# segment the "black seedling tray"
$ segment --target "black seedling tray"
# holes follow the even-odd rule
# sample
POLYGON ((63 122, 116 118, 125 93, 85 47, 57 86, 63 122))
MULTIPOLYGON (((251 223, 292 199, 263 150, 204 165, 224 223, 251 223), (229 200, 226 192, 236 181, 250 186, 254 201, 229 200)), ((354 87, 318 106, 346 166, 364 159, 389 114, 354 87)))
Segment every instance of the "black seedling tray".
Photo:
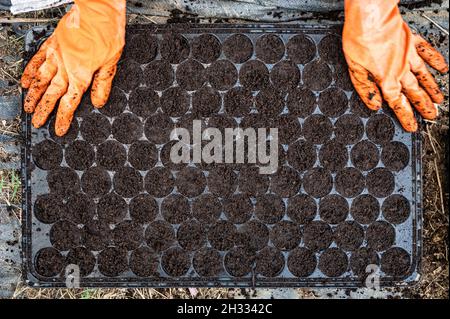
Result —
MULTIPOLYGON (((30 285, 45 287, 65 287, 65 264, 81 265, 81 286, 88 287, 354 287, 363 286, 365 265, 371 263, 380 267, 380 285, 385 286, 414 284, 420 277, 422 211, 420 135, 405 133, 389 111, 368 112, 352 89, 340 45, 340 27, 253 24, 243 25, 191 25, 129 26, 127 33, 127 47, 121 60, 109 103, 100 111, 93 108, 86 93, 67 137, 59 138, 54 135, 54 114, 45 128, 33 129, 29 116, 24 114, 23 182, 23 275, 30 285), (168 132, 173 127, 193 120, 200 119, 210 126, 279 127, 281 139, 279 171, 269 176, 253 175, 247 164, 208 165, 204 164, 175 165, 167 161, 168 132), (248 105, 234 102, 230 97, 237 86, 245 86, 248 105), (188 88, 174 100, 168 89, 176 84, 188 88), (228 61, 213 66, 226 71, 212 71, 211 62, 217 58, 228 61), (203 92, 211 93, 207 103, 201 104, 203 92), (233 45, 230 36, 240 34, 233 45), (198 73, 203 67, 206 71, 203 79, 198 73)), ((27 55, 31 56, 39 43, 33 32, 27 36, 27 55)))

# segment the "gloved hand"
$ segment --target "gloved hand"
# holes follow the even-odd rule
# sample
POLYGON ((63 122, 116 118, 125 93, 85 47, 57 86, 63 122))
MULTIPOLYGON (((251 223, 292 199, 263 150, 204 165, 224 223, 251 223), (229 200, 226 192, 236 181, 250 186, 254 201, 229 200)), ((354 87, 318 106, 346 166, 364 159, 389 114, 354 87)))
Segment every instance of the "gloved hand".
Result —
POLYGON ((444 98, 434 78, 427 69, 425 62, 435 69, 443 73, 448 72, 448 67, 443 56, 420 36, 412 32, 401 16, 398 6, 398 0, 345 0, 345 21, 343 35, 343 48, 349 68, 350 77, 356 90, 365 104, 372 110, 379 110, 382 105, 382 97, 380 93, 380 88, 384 99, 393 110, 405 130, 412 132, 417 130, 417 124, 411 104, 426 119, 432 120, 438 115, 437 107, 433 103, 441 103, 444 98))
POLYGON ((91 100, 94 106, 100 108, 107 102, 111 88, 111 84, 117 69, 117 63, 121 55, 125 41, 126 9, 125 0, 75 0, 73 7, 60 21, 53 34, 44 42, 39 50, 29 62, 23 74, 21 81, 22 87, 29 89, 24 104, 24 110, 28 113, 33 113, 32 124, 37 128, 41 127, 55 107, 56 103, 60 99, 55 126, 55 134, 62 137, 68 130, 74 113, 84 93, 92 81, 91 100))

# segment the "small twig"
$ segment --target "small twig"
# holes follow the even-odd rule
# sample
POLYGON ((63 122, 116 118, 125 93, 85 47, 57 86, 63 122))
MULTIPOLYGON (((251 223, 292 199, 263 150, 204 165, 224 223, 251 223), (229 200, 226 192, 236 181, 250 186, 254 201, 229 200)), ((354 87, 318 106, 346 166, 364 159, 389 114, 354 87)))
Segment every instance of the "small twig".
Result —
POLYGON ((449 31, 447 30, 435 21, 429 17, 424 13, 422 13, 422 16, 429 21, 445 34, 448 35, 449 35, 449 31))
POLYGON ((443 195, 442 185, 441 182, 438 168, 436 158, 434 158, 434 163, 436 174, 437 181, 439 188, 440 199, 442 211, 442 212, 445 216, 444 196, 443 195))

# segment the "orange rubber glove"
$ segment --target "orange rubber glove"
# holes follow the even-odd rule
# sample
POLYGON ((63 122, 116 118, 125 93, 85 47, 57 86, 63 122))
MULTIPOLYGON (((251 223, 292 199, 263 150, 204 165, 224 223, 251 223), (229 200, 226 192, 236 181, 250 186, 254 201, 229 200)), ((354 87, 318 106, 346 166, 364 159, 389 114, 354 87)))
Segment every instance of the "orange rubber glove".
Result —
POLYGON ((60 21, 53 34, 45 41, 26 67, 21 80, 22 87, 29 89, 24 104, 25 113, 33 113, 32 124, 37 128, 43 126, 60 98, 60 101, 56 117, 55 130, 56 135, 62 136, 68 131, 75 111, 84 93, 92 82, 91 97, 92 104, 100 109, 107 102, 111 88, 111 84, 117 69, 117 63, 120 58, 125 41, 126 9, 125 0, 75 0, 73 7, 60 21))
POLYGON ((343 33, 343 48, 349 68, 350 77, 356 90, 365 104, 372 110, 379 110, 382 105, 382 97, 380 93, 380 88, 384 99, 393 110, 404 129, 411 132, 416 131, 418 127, 411 104, 426 119, 433 120, 438 114, 437 108, 433 103, 441 103, 444 98, 434 78, 427 69, 425 62, 435 69, 443 73, 448 72, 448 67, 443 56, 419 35, 413 33, 402 18, 398 6, 398 0, 345 0, 345 21, 343 33))

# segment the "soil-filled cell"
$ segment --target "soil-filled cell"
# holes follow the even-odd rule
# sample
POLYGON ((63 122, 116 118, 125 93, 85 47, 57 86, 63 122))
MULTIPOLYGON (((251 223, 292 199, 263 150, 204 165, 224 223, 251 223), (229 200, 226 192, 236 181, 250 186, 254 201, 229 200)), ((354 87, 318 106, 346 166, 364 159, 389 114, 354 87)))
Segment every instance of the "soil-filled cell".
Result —
POLYGON ((63 145, 71 142, 77 138, 79 130, 79 126, 78 121, 74 118, 71 123, 68 132, 63 136, 57 136, 55 132, 55 125, 56 117, 51 117, 48 124, 47 129, 48 127, 49 134, 52 140, 61 145, 63 145))
POLYGON ((289 199, 287 209, 287 214, 291 220, 295 222, 300 224, 304 224, 308 223, 314 219, 316 215, 317 211, 317 205, 315 201, 311 196, 304 194, 299 194, 289 199))
POLYGON ((386 275, 396 277, 401 277, 405 276, 410 268, 411 264, 411 260, 410 256, 407 251, 399 247, 395 247, 388 250, 382 254, 381 259, 381 269, 386 275))
POLYGON ((203 248, 195 253, 193 260, 193 265, 195 270, 200 276, 205 277, 215 277, 223 272, 223 262, 222 258, 220 254, 217 250, 210 248, 203 248))
POLYGON ((287 106, 290 114, 300 117, 305 118, 312 114, 316 107, 316 96, 311 90, 303 88, 295 88, 288 93, 287 98, 287 106))
POLYGON ((94 269, 96 263, 96 259, 92 252, 87 249, 83 247, 77 247, 70 250, 67 256, 65 261, 66 265, 76 265, 79 267, 81 276, 84 277, 92 273, 94 269))
POLYGON ((163 38, 160 44, 160 52, 162 59, 166 60, 171 63, 177 64, 188 58, 190 51, 189 42, 185 37, 179 34, 175 33, 168 33, 163 35, 163 38))
POLYGON ((110 193, 100 198, 99 202, 97 206, 97 213, 100 220, 110 223, 116 223, 121 221, 125 216, 127 212, 127 204, 125 200, 117 194, 114 193, 110 193))
POLYGON ((174 80, 175 76, 174 72, 171 65, 167 61, 157 60, 147 65, 143 73, 143 77, 147 86, 151 89, 158 90, 162 90, 166 89, 171 86, 174 80))
POLYGON ((125 167, 115 172, 113 181, 114 189, 119 195, 124 197, 129 198, 136 196, 143 188, 143 180, 141 175, 138 171, 133 168, 129 167, 125 167))
POLYGON ((285 51, 284 43, 277 35, 271 34, 267 34, 259 37, 256 41, 255 52, 257 58, 268 64, 274 64, 281 60, 284 55, 285 51))
POLYGON ((392 246, 395 242, 396 236, 395 232, 395 228, 390 224, 384 221, 376 221, 368 226, 366 233, 366 238, 368 247, 372 248, 377 251, 382 251, 387 249, 392 246))
POLYGON ((65 209, 61 212, 61 216, 63 219, 67 219, 77 224, 84 224, 90 221, 94 215, 96 206, 93 200, 86 195, 82 193, 78 193, 69 197, 66 202, 65 209))
POLYGON ((352 91, 354 87, 351 81, 348 66, 346 63, 337 63, 339 64, 334 64, 334 71, 335 85, 340 88, 347 91, 352 91))
POLYGON ((95 251, 100 251, 104 249, 109 246, 112 242, 112 234, 111 230, 107 221, 94 220, 92 219, 84 225, 82 236, 82 242, 85 247, 90 250, 95 251))
POLYGON ((394 141, 383 146, 381 155, 381 159, 385 167, 391 170, 395 171, 399 171, 403 169, 408 165, 409 161, 409 151, 406 145, 400 142, 394 141))
POLYGON ((353 251, 360 247, 363 242, 364 238, 364 230, 362 226, 357 223, 353 221, 348 221, 339 224, 334 230, 334 240, 338 247, 346 251, 353 251))
POLYGON ((201 34, 193 39, 191 44, 191 48, 192 56, 197 60, 201 62, 206 64, 211 63, 218 59, 221 53, 221 46, 220 42, 217 37, 211 34, 201 34))
POLYGON ((265 64, 260 61, 256 60, 252 60, 247 62, 242 65, 239 71, 239 75, 240 83, 243 87, 253 91, 259 90, 263 88, 268 85, 269 81, 269 72, 265 64))
POLYGON ((359 142, 352 148, 351 153, 351 160, 354 166, 359 169, 365 171, 371 170, 376 167, 379 161, 379 151, 376 145, 371 142, 367 140, 362 140, 364 141, 359 142))
POLYGON ((306 192, 310 195, 317 198, 323 197, 330 193, 332 188, 333 180, 332 176, 328 170, 318 167, 320 168, 314 168, 306 172, 303 178, 303 185, 306 192))
POLYGON ((275 248, 271 247, 267 247, 257 253, 256 260, 256 272, 261 275, 265 277, 269 277, 270 278, 275 277, 280 274, 284 267, 285 263, 283 254, 275 248))
POLYGON ((270 233, 268 227, 264 224, 256 220, 251 220, 237 229, 235 236, 235 246, 246 248, 245 249, 250 252, 255 252, 261 249, 266 246, 269 240, 270 233))
POLYGON ((366 247, 362 247, 352 253, 350 259, 350 267, 352 271, 356 276, 364 278, 368 276, 372 270, 366 268, 370 265, 379 266, 379 258, 376 252, 372 249, 366 247), (370 272, 365 271, 370 270, 370 272))
POLYGON ((161 262, 163 270, 170 276, 175 277, 179 277, 185 275, 188 271, 191 265, 191 261, 190 257, 188 253, 182 249, 177 247, 174 247, 169 249, 164 252, 161 258, 161 262))
POLYGON ((57 221, 60 217, 63 212, 64 208, 63 201, 61 197, 53 194, 45 194, 41 195, 38 195, 34 204, 34 210, 33 208, 34 216, 41 222, 47 224, 51 224, 57 221))
POLYGON ((317 159, 316 150, 315 146, 311 143, 306 141, 300 140, 289 146, 287 153, 287 159, 290 165, 294 168, 300 171, 304 171, 312 168, 317 159))
POLYGON ((298 64, 305 64, 311 61, 315 57, 316 53, 316 47, 314 41, 308 37, 302 34, 298 34, 290 38, 287 44, 287 54, 289 59, 298 64))
POLYGON ((144 180, 145 188, 148 192, 150 194, 156 197, 164 197, 172 192, 174 185, 174 178, 170 170, 166 168, 162 167, 156 167, 147 172, 144 180))
POLYGON ((81 141, 75 141, 66 148, 65 154, 65 158, 68 166, 76 170, 84 170, 90 167, 94 161, 95 153, 93 147, 89 143, 79 140, 81 141))
POLYGON ((187 198, 180 195, 173 194, 166 197, 163 201, 161 205, 161 212, 165 220, 172 224, 179 224, 188 219, 191 215, 191 210, 189 202, 187 198))
POLYGON ((212 115, 216 113, 220 110, 222 101, 220 93, 212 88, 208 87, 204 87, 195 92, 192 96, 192 109, 194 114, 198 116, 207 117, 212 115))
POLYGON ((81 124, 80 128, 81 134, 86 142, 93 144, 99 144, 105 141, 111 133, 111 125, 107 118, 99 113, 93 113, 88 116, 84 118, 81 124))
POLYGON ((311 275, 314 271, 317 265, 317 261, 314 252, 306 248, 300 247, 290 252, 288 258, 287 265, 289 270, 294 276, 299 277, 307 277, 311 275))
POLYGON ((364 190, 365 186, 365 182, 363 174, 358 170, 351 167, 347 167, 337 172, 335 179, 335 187, 337 192, 342 195, 346 197, 354 197, 360 194, 364 190))
POLYGON ((400 224, 406 221, 410 215, 411 211, 410 204, 407 198, 402 195, 394 194, 385 199, 382 205, 382 211, 383 215, 388 222, 395 224, 400 224))
POLYGON ((299 83, 300 79, 300 71, 297 66, 297 65, 290 61, 282 61, 274 65, 270 73, 270 79, 273 86, 277 89, 285 92, 290 90, 296 88, 299 83))
POLYGON ((189 60, 183 61, 177 68, 176 75, 176 79, 179 86, 187 91, 191 91, 196 90, 202 87, 206 80, 207 76, 204 68, 202 64, 195 60, 189 60))
POLYGON ((362 194, 364 195, 360 195, 353 199, 350 210, 352 216, 354 220, 361 224, 369 224, 373 222, 378 218, 380 211, 380 207, 379 203, 377 199, 371 195, 367 194, 362 194))
POLYGON ((210 192, 219 197, 226 198, 230 196, 235 192, 237 185, 237 177, 235 172, 228 166, 217 166, 210 170, 207 179, 208 184, 210 192))
POLYGON ((124 144, 130 144, 139 139, 143 134, 143 125, 140 119, 135 115, 131 113, 124 113, 118 117, 114 119, 112 126, 112 132, 115 139, 120 142, 124 144))
POLYGON ((244 194, 255 197, 256 196, 261 195, 266 193, 268 189, 270 181, 268 176, 264 174, 259 174, 259 168, 255 166, 245 166, 240 170, 238 180, 239 187, 239 191, 244 194))
MULTIPOLYGON (((130 94, 129 101, 129 106, 131 111, 138 116, 143 117, 147 117, 156 112, 157 109, 160 105, 160 99, 157 93, 153 90, 149 88, 138 87, 130 94)), ((117 116, 121 114, 117 114, 117 116)))
POLYGON ((346 199, 339 195, 335 194, 331 194, 321 198, 319 205, 319 215, 321 219, 330 224, 337 224, 344 221, 347 216, 349 211, 349 207, 346 199))
POLYGON ((116 74, 113 81, 113 85, 118 87, 126 92, 128 92, 133 89, 139 86, 143 78, 143 74, 142 69, 140 64, 132 60, 128 59, 124 59, 119 61, 116 74))
POLYGON ((244 35, 240 34, 234 34, 227 38, 223 43, 222 51, 228 59, 235 63, 242 63, 248 60, 252 56, 253 52, 253 45, 250 39, 244 35))
MULTIPOLYGON (((110 95, 107 102, 103 107, 99 108, 99 111, 103 114, 109 117, 114 117, 122 114, 125 109, 127 102, 126 96, 122 90, 115 86, 114 85, 111 89, 110 95)), ((137 101, 132 101, 141 103, 140 99, 137 101)), ((133 93, 130 95, 132 96, 135 94, 133 93)), ((132 103, 130 97, 130 104, 132 103)))
POLYGON ((224 262, 226 271, 233 277, 242 277, 248 274, 252 270, 252 266, 254 262, 255 257, 244 248, 237 247, 232 249, 225 255, 224 262))
POLYGON ((348 258, 346 254, 341 250, 337 248, 329 248, 323 252, 319 258, 318 268, 320 269, 322 273, 328 277, 338 277, 345 273, 348 269, 348 258))
POLYGON ((156 164, 158 160, 158 151, 155 145, 147 141, 140 140, 135 142, 129 147, 128 156, 128 160, 133 167, 138 170, 148 170, 156 164))
POLYGON ((72 194, 77 193, 80 189, 80 181, 79 177, 75 171, 67 167, 62 167, 49 171, 47 175, 47 183, 51 193, 66 197, 70 196, 72 194))
POLYGON ((299 225, 289 221, 282 221, 274 225, 270 233, 270 238, 274 246, 281 250, 291 250, 295 248, 300 244, 301 238, 301 231, 299 225))
POLYGON ((352 114, 363 118, 367 118, 371 116, 372 115, 376 114, 376 111, 374 111, 368 108, 363 102, 357 92, 353 92, 351 97, 350 100, 350 107, 352 114))
POLYGON ((332 134, 333 130, 333 126, 329 118, 319 114, 314 114, 305 119, 303 126, 303 133, 306 140, 312 143, 317 144, 323 144, 329 140, 332 134))
POLYGON ((291 197, 297 194, 300 188, 301 184, 301 180, 300 176, 297 171, 287 166, 284 166, 278 169, 277 173, 271 176, 271 191, 283 198, 291 197))
POLYGON ((320 221, 312 221, 304 226, 303 233, 303 237, 305 246, 310 249, 314 251, 320 251, 325 249, 329 247, 333 240, 333 233, 331 227, 327 223, 320 221))
POLYGON ((195 197, 201 194, 204 190, 206 186, 206 179, 203 173, 200 169, 193 167, 186 167, 177 173, 175 184, 177 186, 177 190, 182 194, 188 197, 195 197))
POLYGON ((42 249, 37 252, 35 258, 34 263, 36 272, 42 276, 47 277, 54 277, 61 273, 64 267, 64 258, 59 251, 54 248, 48 247, 42 249))
POLYGON ((67 220, 60 220, 54 224, 51 228, 49 233, 50 241, 53 247, 61 251, 66 251, 76 247, 80 245, 82 232, 81 231, 76 224, 67 220))
POLYGON ((193 216, 203 224, 211 224, 218 220, 222 211, 222 204, 219 199, 215 196, 211 194, 203 194, 193 200, 192 205, 192 210, 193 216))
POLYGON ((380 144, 384 144, 392 140, 395 132, 394 122, 386 115, 382 114, 377 114, 370 117, 366 125, 366 133, 369 139, 375 143, 380 144))
POLYGON ((252 203, 249 197, 243 194, 236 194, 227 199, 224 200, 224 212, 227 217, 229 221, 235 224, 240 224, 244 223, 249 220, 253 213, 254 208, 252 203))
POLYGON ((335 34, 328 34, 319 42, 318 47, 319 54, 322 59, 328 63, 335 64, 345 64, 344 55, 342 49, 342 38, 335 34))
POLYGON ((115 277, 120 275, 125 272, 128 268, 127 252, 125 249, 121 249, 116 247, 109 247, 99 253, 98 258, 98 268, 101 273, 106 276, 111 277, 115 277))
POLYGON ((174 244, 176 239, 174 230, 171 224, 165 221, 159 220, 153 222, 146 228, 145 235, 145 239, 147 244, 150 248, 156 252, 160 252, 167 249, 174 244))
POLYGON ((234 65, 230 61, 226 60, 219 60, 214 62, 208 67, 207 71, 207 75, 209 82, 213 88, 223 91, 227 90, 234 86, 238 79, 238 72, 234 65))
POLYGON ((299 121, 297 117, 292 116, 288 115, 281 115, 274 119, 273 127, 278 129, 278 137, 279 143, 284 144, 290 144, 295 142, 301 135, 301 126, 299 121))
POLYGON ((135 274, 140 277, 148 277, 157 276, 158 270, 159 260, 157 254, 151 249, 147 247, 140 247, 132 252, 130 256, 129 265, 131 271, 135 274))
POLYGON ((257 197, 256 199, 255 214, 258 219, 265 223, 269 224, 273 224, 281 220, 285 212, 285 205, 281 197, 274 194, 265 194, 257 197))
POLYGON ((370 171, 367 175, 366 179, 366 183, 369 193, 379 198, 382 197, 386 197, 390 195, 394 191, 395 185, 395 178, 393 174, 388 170, 384 168, 375 168, 374 170, 370 171))
POLYGON ((322 146, 319 152, 319 157, 321 165, 325 168, 330 170, 330 171, 334 172, 341 169, 345 167, 348 161, 348 151, 346 147, 341 143, 335 140, 333 140, 328 142, 322 146))
POLYGON ((143 224, 153 221, 158 213, 158 205, 155 199, 151 195, 145 194, 140 194, 132 199, 129 204, 129 212, 131 217, 133 221, 143 224))
POLYGON ((126 220, 116 225, 112 233, 113 237, 114 245, 127 250, 133 250, 139 247, 143 240, 143 229, 142 225, 130 220, 126 220))
POLYGON ((319 108, 322 112, 326 116, 335 118, 340 116, 345 113, 348 107, 348 100, 345 92, 340 89, 336 88, 330 88, 321 92, 318 99, 318 104, 319 108))
POLYGON ((234 246, 234 244, 236 233, 236 227, 230 222, 224 220, 220 220, 209 228, 207 238, 208 236, 208 240, 212 247, 218 250, 223 251, 227 250, 234 246))
POLYGON ((165 114, 155 114, 146 120, 144 129, 145 135, 149 141, 155 144, 163 144, 170 141, 170 134, 174 127, 174 125, 169 116, 165 114))
POLYGON ((318 60, 317 61, 313 61, 309 63, 304 67, 303 72, 303 85, 310 89, 314 91, 320 91, 325 89, 331 84, 332 80, 332 72, 329 66, 325 63, 318 60))
POLYGON ((116 141, 110 140, 101 144, 97 147, 96 160, 97 164, 102 167, 108 170, 114 171, 124 166, 127 156, 125 147, 120 143, 116 141))
POLYGON ((242 87, 235 87, 226 92, 224 96, 224 105, 225 111, 229 114, 233 116, 244 116, 248 114, 253 106, 253 96, 250 90, 246 89, 242 87))
POLYGON ((358 116, 351 114, 345 114, 337 119, 334 125, 334 131, 336 140, 342 143, 347 145, 354 144, 361 140, 363 136, 364 132, 364 126, 362 120, 358 116))
POLYGON ((56 143, 49 140, 45 140, 33 146, 32 152, 33 160, 36 166, 44 170, 48 170, 58 168, 62 160, 63 156, 62 148, 56 143))
POLYGON ((255 104, 257 109, 260 114, 267 116, 277 116, 283 111, 285 103, 284 98, 284 94, 271 87, 267 87, 269 88, 262 89, 257 95, 255 99, 255 104))
POLYGON ((172 87, 162 92, 162 95, 160 99, 160 104, 163 111, 166 114, 173 117, 177 117, 181 116, 185 114, 189 108, 190 101, 190 97, 187 91, 177 86, 178 87, 172 87))
POLYGON ((126 34, 125 47, 122 55, 122 59, 130 58, 142 64, 148 63, 156 57, 158 49, 158 40, 156 36, 151 36, 144 32, 140 31, 130 31, 128 30, 126 34))
POLYGON ((100 167, 96 166, 90 168, 84 172, 81 178, 81 184, 83 191, 87 194, 92 197, 98 197, 102 196, 106 194, 110 191, 112 183, 109 175, 107 171, 100 167))
POLYGON ((206 241, 206 237, 205 230, 201 223, 195 220, 188 220, 180 225, 177 231, 177 238, 179 245, 183 248, 188 251, 192 251, 197 250, 201 248, 205 245, 206 241))

